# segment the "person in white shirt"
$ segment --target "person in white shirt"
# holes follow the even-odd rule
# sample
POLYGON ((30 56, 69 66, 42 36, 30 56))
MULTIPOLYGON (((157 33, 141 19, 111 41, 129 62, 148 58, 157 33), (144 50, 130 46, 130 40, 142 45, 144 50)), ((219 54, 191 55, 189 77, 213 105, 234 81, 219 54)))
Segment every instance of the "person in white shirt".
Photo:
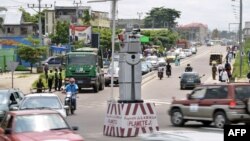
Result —
POLYGON ((229 76, 228 78, 228 74, 225 70, 224 68, 220 73, 221 81, 222 82, 228 82, 229 76))

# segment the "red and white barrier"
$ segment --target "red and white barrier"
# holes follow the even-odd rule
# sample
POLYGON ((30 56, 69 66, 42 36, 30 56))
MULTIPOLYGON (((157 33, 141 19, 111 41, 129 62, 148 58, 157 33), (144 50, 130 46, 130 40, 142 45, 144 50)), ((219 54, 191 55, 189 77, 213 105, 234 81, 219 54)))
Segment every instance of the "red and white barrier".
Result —
POLYGON ((139 135, 137 134, 146 133, 150 133, 155 131, 159 131, 155 107, 155 103, 108 103, 108 107, 104 125, 103 134, 107 136, 122 137, 133 137, 139 135))

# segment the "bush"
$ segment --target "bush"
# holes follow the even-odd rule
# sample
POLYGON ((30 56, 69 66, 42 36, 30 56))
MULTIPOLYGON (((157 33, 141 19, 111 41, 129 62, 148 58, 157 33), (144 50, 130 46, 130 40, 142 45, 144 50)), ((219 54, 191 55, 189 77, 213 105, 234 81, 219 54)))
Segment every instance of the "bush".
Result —
POLYGON ((31 71, 29 69, 22 65, 18 65, 15 71, 31 71))

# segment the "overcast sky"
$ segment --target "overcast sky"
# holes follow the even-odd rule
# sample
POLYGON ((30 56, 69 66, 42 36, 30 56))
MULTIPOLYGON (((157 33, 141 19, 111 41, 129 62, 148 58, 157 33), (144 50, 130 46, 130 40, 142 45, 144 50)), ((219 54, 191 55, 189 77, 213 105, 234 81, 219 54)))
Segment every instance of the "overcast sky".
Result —
MULTIPOLYGON (((229 23, 239 23, 239 16, 238 16, 236 20, 235 14, 239 15, 239 2, 240 0, 231 1, 233 0, 119 0, 118 3, 118 18, 138 18, 138 12, 143 12, 143 17, 145 17, 147 12, 148 12, 154 7, 159 7, 172 8, 176 10, 181 11, 181 17, 177 20, 180 25, 195 22, 203 23, 208 25, 209 29, 213 29, 217 28, 221 30, 228 30, 229 26, 229 23)), ((27 3, 33 3, 37 4, 39 0, 0 0, 1 6, 6 6, 12 10, 17 9, 17 7, 22 6, 25 8, 27 8, 27 3)), ((82 0, 83 6, 91 6, 92 10, 96 10, 110 12, 110 2, 100 3, 89 3, 88 4, 86 0, 82 0)), ((243 0, 243 22, 250 21, 250 0, 243 0)), ((72 6, 74 0, 42 0, 42 4, 54 4, 54 1, 56 1, 56 5, 67 5, 72 6)), ((231 24, 229 28, 236 30, 237 26, 231 24)), ((74 1, 78 2, 81 0, 76 0, 74 1)), ((31 9, 27 9, 31 12, 31 9)))

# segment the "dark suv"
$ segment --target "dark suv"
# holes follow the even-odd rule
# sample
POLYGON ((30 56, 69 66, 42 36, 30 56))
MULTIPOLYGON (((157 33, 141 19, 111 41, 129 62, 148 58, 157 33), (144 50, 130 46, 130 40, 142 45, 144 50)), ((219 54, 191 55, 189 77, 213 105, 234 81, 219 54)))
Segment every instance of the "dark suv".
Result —
POLYGON ((210 125, 213 121, 215 126, 219 128, 223 128, 225 124, 236 123, 243 123, 250 124, 250 83, 226 83, 224 84, 209 84, 197 86, 191 93, 187 95, 187 100, 173 100, 169 110, 169 114, 171 117, 171 123, 175 126, 182 126, 188 121, 197 121, 201 122, 205 125, 210 125))

